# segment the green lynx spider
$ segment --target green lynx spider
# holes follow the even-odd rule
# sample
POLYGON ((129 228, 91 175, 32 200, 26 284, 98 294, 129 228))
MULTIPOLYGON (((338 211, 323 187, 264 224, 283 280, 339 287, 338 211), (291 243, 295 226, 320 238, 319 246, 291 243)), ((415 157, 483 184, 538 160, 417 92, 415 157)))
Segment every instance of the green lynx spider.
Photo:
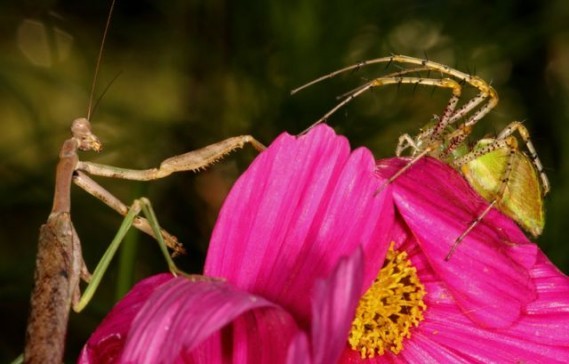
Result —
POLYGON ((454 69, 446 65, 427 60, 401 55, 394 55, 366 61, 332 72, 293 90, 292 94, 317 83, 348 71, 355 70, 368 65, 382 63, 390 64, 394 63, 412 65, 412 67, 376 78, 343 95, 344 99, 305 131, 326 120, 339 109, 368 90, 379 86, 404 84, 421 85, 451 89, 452 94, 441 116, 421 130, 415 137, 405 134, 400 137, 396 152, 396 156, 402 156, 407 149, 411 150, 409 162, 386 182, 391 183, 424 156, 429 156, 445 161, 461 172, 471 185, 489 204, 454 242, 446 258, 448 260, 462 241, 494 206, 513 219, 523 228, 535 237, 541 234, 544 225, 543 196, 549 192, 549 183, 526 128, 521 122, 512 122, 495 138, 486 138, 479 140, 473 148, 467 148, 465 141, 470 134, 474 125, 494 108, 499 100, 497 92, 483 79, 454 69), (462 84, 467 84, 478 90, 478 94, 457 108, 462 92, 462 84), (525 144, 528 154, 519 150, 516 131, 525 144), (432 72, 441 73, 441 78, 423 77, 419 75, 432 72), (463 122, 457 127, 455 126, 459 120, 463 122), (420 76, 410 76, 411 72, 420 76))

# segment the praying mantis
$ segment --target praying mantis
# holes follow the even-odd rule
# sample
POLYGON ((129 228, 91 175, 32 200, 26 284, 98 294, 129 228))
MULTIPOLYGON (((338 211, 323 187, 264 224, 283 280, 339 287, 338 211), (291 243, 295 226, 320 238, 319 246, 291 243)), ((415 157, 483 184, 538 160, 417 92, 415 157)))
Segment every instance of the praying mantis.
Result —
MULTIPOLYGON (((86 118, 75 119, 71 126, 71 137, 63 142, 60 152, 56 172, 53 206, 45 224, 41 225, 30 311, 26 333, 26 341, 23 359, 25 363, 61 363, 64 355, 65 339, 70 308, 78 313, 85 307, 93 295, 127 231, 133 226, 156 239, 165 258, 170 271, 174 274, 184 274, 174 263, 168 251, 168 247, 175 253, 183 253, 183 248, 176 238, 160 227, 149 200, 143 197, 135 200, 129 207, 92 179, 88 175, 139 181, 156 180, 177 172, 202 170, 221 159, 230 152, 249 144, 259 151, 264 150, 264 146, 250 135, 243 135, 229 138, 202 148, 166 159, 158 167, 144 170, 127 169, 80 160, 78 152, 102 151, 102 143, 92 131, 90 120, 93 91, 86 118), (70 190, 73 183, 100 200, 123 216, 124 220, 114 238, 92 274, 87 269, 83 260, 79 237, 72 223, 70 190), (81 280, 89 283, 81 296, 79 284, 81 280)), ((115 4, 112 0, 91 89, 94 91, 104 43, 115 4)))

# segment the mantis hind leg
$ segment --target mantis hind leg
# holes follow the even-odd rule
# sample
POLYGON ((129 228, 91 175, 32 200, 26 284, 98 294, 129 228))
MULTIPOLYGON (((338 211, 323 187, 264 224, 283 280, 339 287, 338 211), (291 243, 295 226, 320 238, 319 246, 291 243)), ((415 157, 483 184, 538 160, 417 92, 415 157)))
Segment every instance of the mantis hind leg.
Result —
POLYGON ((167 246, 161 234, 161 229, 159 225, 153 209, 149 200, 145 198, 141 198, 134 201, 124 219, 117 233, 92 274, 91 279, 83 294, 79 300, 73 303, 73 307, 74 311, 79 312, 89 303, 99 285, 104 274, 108 268, 111 261, 129 229, 130 229, 140 213, 144 215, 148 221, 152 229, 157 242, 166 261, 169 269, 174 275, 185 274, 175 264, 168 251, 167 246))

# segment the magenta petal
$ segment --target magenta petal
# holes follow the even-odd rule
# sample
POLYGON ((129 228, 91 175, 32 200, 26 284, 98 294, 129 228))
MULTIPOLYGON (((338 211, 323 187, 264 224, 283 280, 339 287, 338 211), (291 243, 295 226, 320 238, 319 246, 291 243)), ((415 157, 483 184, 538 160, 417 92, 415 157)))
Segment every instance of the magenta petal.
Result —
MULTIPOLYGON (((426 304, 431 308, 424 322, 403 353, 405 358, 419 346, 424 350, 428 348, 437 348, 441 354, 446 356, 448 352, 454 352, 469 362, 480 362, 515 363, 520 362, 543 363, 567 363, 569 359, 569 342, 566 335, 569 330, 568 312, 569 306, 569 296, 562 305, 551 309, 549 313, 551 317, 547 317, 548 312, 530 312, 523 314, 519 320, 509 328, 501 330, 488 329, 472 324, 454 304, 442 287, 431 284, 426 287, 433 296, 426 304), (415 340, 418 335, 423 340, 415 340)), ((544 305, 548 299, 539 297, 536 302, 529 305, 544 305)), ((450 358, 438 358, 437 362, 448 362, 450 358)), ((567 286, 561 291, 567 296, 567 286)))
MULTIPOLYGON (((527 304, 535 299, 535 286, 527 271, 535 261, 537 247, 529 241, 512 221, 494 209, 484 219, 465 239, 448 262, 444 260, 455 240, 487 205, 467 184, 459 174, 447 165, 431 158, 423 158, 393 182, 394 200, 399 211, 416 238, 434 271, 444 280, 457 303, 469 317, 483 325, 496 328, 509 326, 518 319, 527 304)), ((392 175, 404 165, 407 161, 393 159, 380 162, 380 174, 385 178, 392 175)))
POLYGON ((535 280, 538 294, 538 298, 527 306, 525 319, 511 329, 511 335, 518 337, 521 340, 545 344, 553 346, 563 346, 565 354, 565 361, 569 363, 569 278, 562 273, 540 252, 536 264, 531 271, 531 276, 535 280))
MULTIPOLYGON (((306 321, 310 315, 309 292, 316 278, 328 276, 341 257, 352 253, 361 244, 368 261, 382 262, 389 243, 388 233, 393 225, 393 209, 390 193, 373 194, 381 184, 374 175, 375 162, 369 150, 359 149, 351 154, 347 140, 337 136, 329 126, 322 125, 313 129, 309 134, 297 138, 284 133, 255 160, 245 174, 235 184, 222 209, 210 244, 205 270, 206 275, 223 277, 236 286, 279 303, 306 321)), ((379 267, 370 265, 365 270, 364 283, 373 281, 379 267)))
MULTIPOLYGON (((191 351, 187 350, 181 354, 179 362, 204 363, 203 364, 228 362, 235 363, 284 363, 291 341, 299 331, 289 314, 279 308, 269 307, 250 310, 235 318, 233 322, 210 336, 191 351)), ((304 352, 301 362, 306 361, 308 353, 304 352)))
MULTIPOLYGON (((206 358, 212 362, 221 362, 225 351, 208 343, 209 348, 216 348, 215 352, 194 351, 197 347, 238 317, 251 310, 265 310, 269 308, 278 310, 278 307, 264 299, 233 288, 224 282, 200 281, 192 281, 184 277, 177 277, 159 287, 147 301, 132 324, 121 360, 125 362, 145 363, 172 362, 184 356, 193 361, 206 358)), ((243 359, 236 362, 255 362, 262 357, 255 353, 261 352, 280 355, 284 358, 292 333, 298 330, 292 318, 282 310, 280 315, 272 315, 250 316, 234 329, 235 345, 230 356, 243 359), (257 329, 269 326, 272 330, 267 331, 272 335, 261 342, 249 342, 248 335, 259 338, 257 329), (273 330, 277 330, 282 334, 275 337, 273 330), (276 320, 270 321, 268 316, 276 320), (256 322, 258 326, 250 324, 256 322)), ((218 336, 218 343, 228 339, 218 336)))
POLYGON ((358 249, 348 258, 341 259, 332 276, 325 280, 318 280, 314 289, 314 296, 312 300, 312 350, 314 363, 332 363, 337 361, 345 347, 358 302, 361 296, 364 260, 362 249, 358 249))
POLYGON ((329 279, 317 281, 313 292, 312 315, 312 354, 314 363, 332 363, 337 362, 346 345, 348 335, 357 305, 361 296, 364 260, 362 249, 358 249, 348 258, 342 259, 329 279))
POLYGON ((334 363, 338 361, 346 346, 348 335, 358 302, 361 296, 363 273, 364 257, 361 249, 357 249, 352 256, 342 258, 330 277, 316 281, 312 296, 312 316, 310 340, 305 332, 298 332, 290 345, 286 363, 334 363))
POLYGON ((555 268, 542 253, 538 254, 536 265, 530 269, 530 276, 535 281, 537 293, 536 300, 528 304, 516 322, 507 328, 501 329, 483 327, 472 322, 456 304, 452 294, 447 290, 445 282, 431 271, 431 267, 426 261, 426 257, 416 246, 409 253, 427 292, 425 318, 412 333, 410 339, 404 343, 404 350, 398 355, 389 354, 387 360, 397 358, 406 362, 463 362, 467 363, 478 362, 513 363, 569 363, 569 279, 555 268))
POLYGON ((174 277, 172 274, 161 274, 146 279, 135 285, 132 289, 113 309, 106 317, 91 336, 81 352, 78 363, 82 364, 91 363, 110 363, 115 362, 119 359, 122 352, 127 334, 135 317, 148 298, 154 291, 157 288, 174 277))
POLYGON ((397 357, 390 353, 387 357, 396 357, 396 362, 405 363, 459 363, 470 364, 476 362, 471 359, 466 358, 451 347, 442 347, 434 343, 432 340, 433 335, 425 335, 418 333, 413 336, 413 342, 407 346, 401 356, 397 357))
POLYGON ((286 364, 296 364, 298 363, 309 364, 313 363, 310 353, 311 353, 309 342, 307 335, 303 332, 299 332, 294 338, 287 354, 286 364))

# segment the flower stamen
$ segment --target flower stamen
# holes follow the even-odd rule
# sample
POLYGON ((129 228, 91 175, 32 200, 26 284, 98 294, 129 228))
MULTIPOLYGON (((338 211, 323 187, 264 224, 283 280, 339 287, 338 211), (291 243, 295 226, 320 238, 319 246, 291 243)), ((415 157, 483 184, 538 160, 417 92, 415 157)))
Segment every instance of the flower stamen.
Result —
POLYGON ((426 294, 424 287, 418 278, 416 268, 412 266, 407 253, 395 251, 393 242, 387 253, 383 267, 372 285, 360 300, 358 306, 349 336, 348 341, 352 349, 360 352, 362 358, 372 358, 376 355, 383 355, 387 349, 396 355, 403 349, 403 340, 411 336, 410 329, 417 326, 424 319, 423 312, 426 308, 423 298, 426 294))

